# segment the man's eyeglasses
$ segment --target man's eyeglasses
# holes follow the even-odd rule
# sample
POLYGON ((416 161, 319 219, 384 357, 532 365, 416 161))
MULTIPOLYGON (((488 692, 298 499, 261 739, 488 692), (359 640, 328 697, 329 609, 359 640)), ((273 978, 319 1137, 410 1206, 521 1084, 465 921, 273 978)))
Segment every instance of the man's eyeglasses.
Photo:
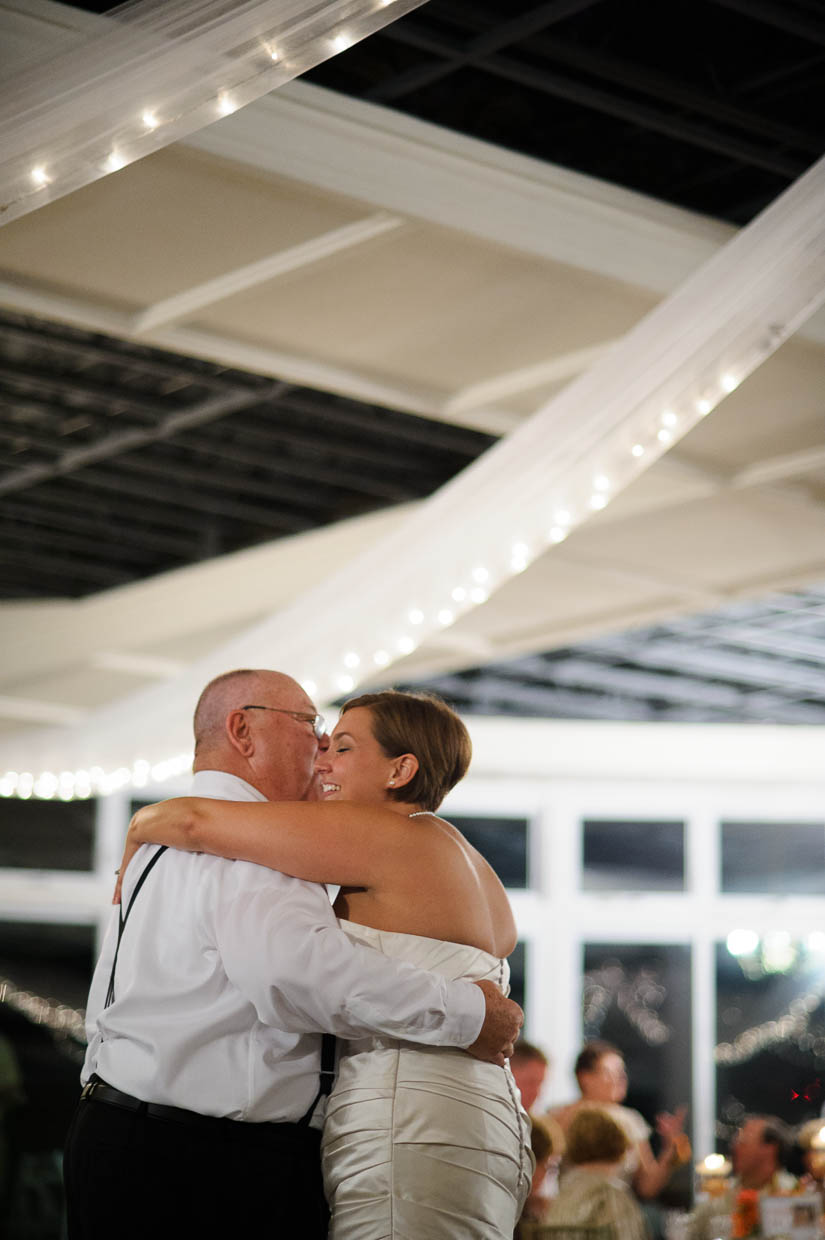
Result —
POLYGON ((242 706, 243 710, 256 709, 286 714, 300 721, 311 725, 315 735, 319 741, 325 733, 325 721, 322 715, 260 705, 250 705, 242 706))

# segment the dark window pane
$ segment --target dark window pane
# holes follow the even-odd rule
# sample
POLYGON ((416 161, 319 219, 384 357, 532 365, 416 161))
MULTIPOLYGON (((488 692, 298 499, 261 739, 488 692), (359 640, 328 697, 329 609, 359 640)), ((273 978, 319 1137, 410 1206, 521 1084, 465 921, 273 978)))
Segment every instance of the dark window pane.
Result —
POLYGON ((583 822, 583 890, 671 891, 684 889, 684 824, 680 821, 640 821, 588 819, 583 822))
POLYGON ((510 956, 508 961, 510 969, 510 997, 526 1011, 525 1004, 526 949, 523 941, 519 941, 510 956))
POLYGON ((10 921, 0 921, 0 974, 19 988, 72 1008, 85 1009, 95 958, 95 929, 89 925, 10 921))
MULTIPOLYGON (((716 946, 717 1026, 716 1066, 717 1086, 717 1116, 721 1136, 729 1137, 747 1112, 772 1114, 794 1125, 820 1115, 825 1099, 825 962, 821 931, 800 942, 789 935, 773 934, 749 946, 746 953, 734 956, 724 942, 716 946)), ((729 942, 740 952, 732 934, 729 942)))
MULTIPOLYGON (((625 1058, 630 1083, 625 1104, 641 1113, 653 1130, 657 1113, 690 1103, 692 1086, 691 1065, 691 953, 686 945, 586 944, 584 950, 583 1040, 604 1039, 616 1046, 625 1058)), ((684 1167, 672 1180, 662 1199, 669 1205, 687 1206, 691 1192, 691 1171, 684 1167)), ((656 1148, 655 1133, 650 1142, 656 1148)))
POLYGON ((450 820, 491 865, 506 888, 526 888, 528 884, 528 821, 522 818, 459 816, 450 815, 450 820))
POLYGON ((0 867, 57 869, 86 872, 92 868, 94 828, 97 802, 91 799, 66 802, 48 800, 4 798, 0 800, 0 867))
POLYGON ((722 892, 731 893, 825 894, 825 823, 734 822, 728 821, 721 823, 722 892))

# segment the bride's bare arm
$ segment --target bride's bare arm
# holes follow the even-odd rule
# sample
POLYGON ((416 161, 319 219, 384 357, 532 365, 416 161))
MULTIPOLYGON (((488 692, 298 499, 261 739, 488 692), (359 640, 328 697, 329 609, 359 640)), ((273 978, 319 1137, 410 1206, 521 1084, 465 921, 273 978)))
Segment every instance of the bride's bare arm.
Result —
POLYGON ((130 823, 120 877, 141 843, 163 843, 177 848, 254 862, 300 878, 368 888, 379 887, 388 872, 406 864, 415 843, 408 819, 392 811, 354 803, 284 802, 231 802, 185 796, 139 809, 130 823))

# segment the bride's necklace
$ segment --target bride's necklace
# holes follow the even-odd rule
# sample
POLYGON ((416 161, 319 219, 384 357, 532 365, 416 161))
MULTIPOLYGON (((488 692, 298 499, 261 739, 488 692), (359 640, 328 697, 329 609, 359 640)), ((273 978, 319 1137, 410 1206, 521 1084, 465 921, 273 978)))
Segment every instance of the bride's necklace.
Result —
POLYGON ((408 818, 419 816, 424 816, 430 814, 430 811, 414 811, 408 815, 407 814, 408 818))

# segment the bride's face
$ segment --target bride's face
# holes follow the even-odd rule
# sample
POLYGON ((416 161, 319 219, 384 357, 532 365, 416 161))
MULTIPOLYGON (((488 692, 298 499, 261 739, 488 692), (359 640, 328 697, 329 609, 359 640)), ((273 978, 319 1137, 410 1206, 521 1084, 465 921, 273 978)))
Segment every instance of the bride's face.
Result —
POLYGON ((355 707, 341 716, 331 736, 328 749, 317 757, 316 767, 321 779, 323 800, 355 801, 371 804, 382 803, 389 799, 390 781, 393 777, 394 759, 387 757, 373 735, 371 713, 368 707, 355 707))

